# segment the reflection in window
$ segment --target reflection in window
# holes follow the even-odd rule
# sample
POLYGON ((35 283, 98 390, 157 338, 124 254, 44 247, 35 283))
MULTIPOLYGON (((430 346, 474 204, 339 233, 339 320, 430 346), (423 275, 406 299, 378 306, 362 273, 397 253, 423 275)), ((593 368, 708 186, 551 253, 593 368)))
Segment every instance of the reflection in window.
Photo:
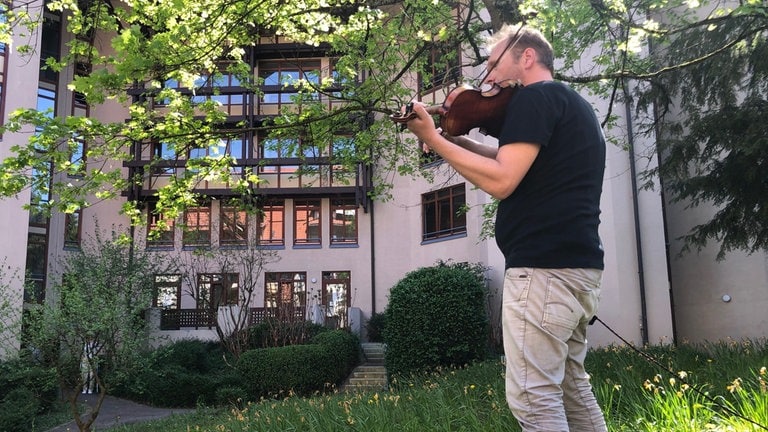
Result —
POLYGON ((65 214, 64 247, 73 248, 79 248, 81 239, 82 209, 78 209, 76 212, 65 214))
POLYGON ((239 305, 239 275, 236 273, 206 273, 198 275, 197 309, 216 309, 221 306, 235 305, 239 305))
POLYGON ((26 260, 26 288, 24 294, 24 301, 30 303, 42 303, 45 298, 45 292, 47 257, 46 234, 29 233, 28 236, 26 260))
POLYGON ((155 275, 154 288, 153 307, 158 307, 164 309, 176 309, 180 308, 180 304, 182 281, 181 275, 177 274, 161 274, 155 275))
POLYGON ((245 210, 236 205, 232 205, 224 201, 220 207, 220 245, 246 245, 248 240, 248 215, 245 210))
POLYGON ((50 171, 41 171, 37 169, 32 169, 32 176, 33 180, 32 183, 30 208, 29 217, 29 223, 33 226, 46 226, 48 219, 44 211, 44 207, 49 203, 50 195, 50 171))
MULTIPOLYGON (((80 176, 85 173, 86 161, 86 143, 84 138, 80 135, 75 135, 68 142, 70 154, 70 165, 66 173, 71 176, 80 176)), ((77 92, 73 92, 73 98, 71 114, 77 117, 87 117, 89 112, 89 108, 84 94, 77 92)))
POLYGON ((351 294, 350 285, 350 271, 322 272, 322 303, 325 307, 326 314, 325 321, 326 326, 333 328, 344 328, 348 327, 348 309, 350 305, 351 294))
POLYGON ((449 84, 457 84, 460 77, 461 69, 459 57, 459 52, 455 47, 445 46, 435 46, 427 53, 428 57, 425 72, 419 76, 419 90, 422 92, 433 90, 449 84))
POLYGON ((209 246, 211 239, 211 224, 210 213, 211 205, 209 202, 195 207, 188 208, 184 213, 184 229, 182 238, 184 246, 209 246))
POLYGON ((272 201, 268 202, 260 208, 259 215, 259 245, 284 245, 284 212, 285 208, 284 203, 281 199, 280 201, 272 201))
MULTIPOLYGON (((162 165, 172 165, 168 162, 177 160, 176 152, 170 143, 157 142, 152 144, 153 163, 157 164, 158 163, 162 165)), ((175 173, 175 168, 168 166, 157 166, 153 168, 153 173, 157 175, 171 175, 175 173)))
MULTIPOLYGON (((244 111, 244 103, 246 99, 246 92, 242 87, 241 81, 235 73, 228 71, 224 65, 215 75, 204 74, 197 77, 194 82, 192 88, 186 88, 181 86, 178 80, 172 79, 166 80, 163 86, 166 88, 180 90, 185 90, 193 104, 201 103, 207 100, 214 100, 220 104, 224 112, 232 116, 243 115, 244 111)), ((157 105, 164 105, 168 104, 169 100, 156 100, 157 105)))
POLYGON ((353 198, 345 200, 331 200, 331 215, 330 228, 331 236, 330 240, 331 244, 357 244, 357 206, 353 198))
MULTIPOLYGON (((6 47, 6 43, 0 43, 0 125, 4 117, 5 97, 5 82, 7 66, 6 47)), ((5 15, 6 7, 4 4, 0 4, 0 22, 5 23, 6 19, 5 15)))
POLYGON ((149 203, 148 209, 147 247, 174 247, 174 220, 169 218, 164 217, 164 215, 157 213, 155 207, 155 203, 149 203))
MULTIPOLYGON (((293 87, 301 80, 320 86, 320 60, 297 60, 295 61, 266 61, 259 63, 259 77, 263 79, 264 91, 262 102, 267 104, 286 103, 290 103, 292 97, 299 94, 293 87)), ((314 97, 318 97, 315 92, 314 97)))
POLYGON ((306 273, 302 272, 269 272, 265 274, 265 298, 264 303, 267 308, 289 309, 294 308, 300 308, 302 309, 306 307, 306 273))
POLYGON ((422 203, 423 233, 422 240, 428 240, 462 233, 466 233, 466 217, 464 209, 465 205, 465 184, 460 184, 455 186, 428 193, 422 195, 422 203))
POLYGON ((321 242, 321 205, 320 200, 294 200, 294 244, 300 245, 305 244, 315 244, 319 245, 321 242))

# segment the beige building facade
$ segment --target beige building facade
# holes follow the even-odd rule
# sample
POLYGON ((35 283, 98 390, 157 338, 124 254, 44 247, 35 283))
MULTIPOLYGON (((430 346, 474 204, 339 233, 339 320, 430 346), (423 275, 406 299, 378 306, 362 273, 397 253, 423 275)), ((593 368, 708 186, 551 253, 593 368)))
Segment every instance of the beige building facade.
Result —
MULTIPOLYGON (((439 161, 429 165, 434 181, 395 176, 391 200, 372 202, 366 198, 367 167, 360 167, 352 186, 335 180, 331 167, 318 156, 316 175, 298 175, 293 159, 270 153, 260 136, 246 135, 221 145, 244 166, 259 167, 261 176, 269 181, 261 189, 265 198, 260 215, 242 214, 227 204, 232 194, 225 185, 207 184, 199 188, 206 199, 174 222, 172 230, 160 238, 147 239, 145 227, 131 230, 136 246, 174 259, 189 260, 195 248, 261 248, 273 255, 256 276, 253 296, 243 305, 238 294, 244 289, 246 267, 223 269, 212 261, 208 268, 196 268, 194 273, 157 275, 158 295, 150 307, 154 333, 162 341, 194 337, 212 340, 217 336, 210 320, 233 308, 249 308, 252 318, 282 307, 303 310, 302 318, 329 325, 351 327, 365 338, 364 321, 387 307, 389 289, 408 272, 441 261, 480 263, 488 267, 489 306, 494 320, 498 318, 504 261, 493 239, 481 240, 482 208, 490 199, 439 161), (466 204, 470 210, 462 217, 437 218, 437 208, 455 209, 466 204), (181 224, 195 227, 192 237, 180 229, 181 224), (263 160, 278 158, 278 163, 264 165, 263 160)), ((711 248, 701 253, 677 256, 681 244, 675 239, 708 214, 709 209, 691 210, 665 202, 659 190, 638 190, 636 173, 654 162, 654 142, 630 139, 634 119, 627 115, 608 133, 619 145, 608 145, 600 231, 604 246, 606 267, 599 316, 616 334, 599 323, 590 328, 591 345, 621 343, 618 335, 635 344, 765 337, 768 332, 768 262, 765 254, 731 254, 718 263, 711 248)), ((122 169, 131 176, 155 157, 165 162, 147 173, 145 184, 123 197, 98 203, 74 215, 55 214, 43 220, 23 208, 30 202, 31 191, 0 200, 0 254, 5 269, 27 275, 27 292, 20 279, 9 281, 12 317, 20 317, 22 308, 44 300, 60 278, 56 264, 95 231, 128 230, 129 221, 118 212, 126 198, 142 201, 145 211, 151 211, 156 187, 181 170, 192 155, 170 155, 160 143, 149 143, 136 151, 134 160, 122 169)), ((54 77, 40 72, 39 57, 21 59, 11 45, 4 50, 2 97, 3 121, 16 107, 53 107, 57 115, 88 115, 104 121, 123 121, 128 109, 113 102, 102 106, 86 106, 65 87, 75 72, 68 69, 54 77)), ((234 121, 248 112, 269 116, 286 101, 280 91, 267 89, 265 96, 249 105, 231 94, 222 102, 234 121)), ((264 52, 279 52, 281 40, 272 39, 255 48, 264 50, 252 63, 254 74, 267 79, 293 70, 264 52)), ((61 48, 68 37, 61 26, 64 17, 50 13, 37 38, 58 37, 61 48)), ((0 157, 11 156, 10 146, 28 139, 24 134, 5 134, 0 142, 0 157)), ((303 61, 327 72, 329 59, 319 51, 307 50, 303 61)), ((606 101, 592 99, 598 113, 607 112, 606 101)), ((494 140, 474 131, 472 137, 495 146, 494 140)), ((19 348, 18 340, 9 346, 11 350, 19 348)), ((437 92, 430 101, 440 101, 437 92)))

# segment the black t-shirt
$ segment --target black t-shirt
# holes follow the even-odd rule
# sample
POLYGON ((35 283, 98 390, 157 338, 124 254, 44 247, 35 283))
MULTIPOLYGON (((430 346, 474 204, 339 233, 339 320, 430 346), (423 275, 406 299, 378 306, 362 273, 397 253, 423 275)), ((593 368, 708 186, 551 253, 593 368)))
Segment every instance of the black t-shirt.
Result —
POLYGON ((537 143, 541 145, 540 152, 530 169, 514 192, 499 203, 496 222, 496 240, 505 258, 507 267, 570 268, 604 268, 602 247, 598 232, 602 186, 605 163, 605 139, 598 120, 591 105, 571 88, 559 82, 545 81, 519 88, 507 107, 506 119, 499 138, 499 145, 512 145, 517 142, 537 143))

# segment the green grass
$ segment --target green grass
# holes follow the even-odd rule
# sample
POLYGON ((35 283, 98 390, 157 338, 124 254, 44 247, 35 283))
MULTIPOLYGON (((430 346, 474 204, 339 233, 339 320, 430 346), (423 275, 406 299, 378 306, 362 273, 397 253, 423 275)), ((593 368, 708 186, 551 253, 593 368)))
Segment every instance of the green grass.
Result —
MULTIPOLYGON (((731 432, 768 430, 768 372, 768 342, 733 342, 702 346, 648 347, 645 351, 674 373, 669 373, 625 347, 610 347, 592 350, 586 362, 598 400, 603 408, 611 431, 633 432, 670 431, 714 431, 731 432)), ((166 420, 112 429, 113 432, 259 431, 270 432, 302 431, 325 432, 350 431, 502 431, 520 431, 517 423, 507 408, 504 398, 503 366, 497 362, 485 362, 454 370, 447 370, 394 383, 390 392, 351 394, 337 393, 305 398, 291 397, 279 400, 266 400, 231 409, 202 409, 188 416, 175 416, 166 420)))

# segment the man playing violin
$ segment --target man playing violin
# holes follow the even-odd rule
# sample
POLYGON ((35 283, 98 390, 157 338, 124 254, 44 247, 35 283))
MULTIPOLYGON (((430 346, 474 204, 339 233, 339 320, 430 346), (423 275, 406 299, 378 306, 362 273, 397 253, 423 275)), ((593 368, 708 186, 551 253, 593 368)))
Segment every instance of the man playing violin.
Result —
POLYGON ((428 148, 437 153, 467 180, 499 200, 496 222, 496 240, 505 258, 505 277, 502 307, 502 323, 506 362, 506 399, 524 431, 606 431, 605 420, 594 396, 584 364, 587 351, 586 328, 597 309, 604 266, 602 247, 598 232, 601 193, 605 161, 605 142, 601 127, 592 107, 570 87, 553 80, 553 48, 541 33, 530 28, 507 25, 489 39, 488 73, 483 83, 503 87, 518 83, 522 84, 508 104, 496 147, 486 146, 465 136, 454 137, 443 134, 421 103, 413 107, 416 118, 409 120, 407 126, 428 148))

